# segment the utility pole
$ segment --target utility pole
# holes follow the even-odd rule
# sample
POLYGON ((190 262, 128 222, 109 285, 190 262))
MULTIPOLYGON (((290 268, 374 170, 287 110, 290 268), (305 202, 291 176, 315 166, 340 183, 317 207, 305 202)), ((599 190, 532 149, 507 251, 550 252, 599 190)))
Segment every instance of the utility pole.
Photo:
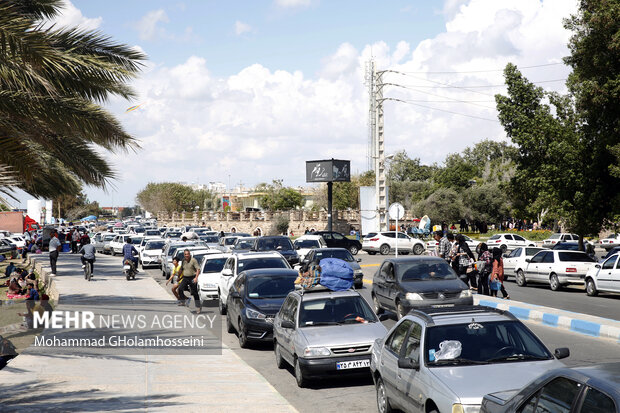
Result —
POLYGON ((376 196, 377 214, 379 222, 378 228, 379 232, 388 230, 387 207, 388 200, 387 191, 384 136, 383 87, 383 79, 384 71, 378 72, 374 71, 373 74, 375 86, 374 100, 375 108, 375 130, 374 135, 375 143, 375 186, 376 196))

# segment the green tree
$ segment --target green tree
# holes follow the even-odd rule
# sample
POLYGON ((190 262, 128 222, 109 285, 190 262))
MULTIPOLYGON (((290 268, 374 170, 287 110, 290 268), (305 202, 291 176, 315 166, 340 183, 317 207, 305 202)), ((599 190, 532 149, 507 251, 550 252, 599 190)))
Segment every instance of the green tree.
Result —
POLYGON ((471 185, 470 181, 475 180, 479 173, 478 167, 459 154, 453 153, 447 156, 443 167, 437 170, 434 174, 433 179, 436 185, 441 188, 451 188, 458 191, 471 185))
POLYGON ((81 184, 104 187, 116 176, 107 159, 107 152, 139 147, 136 141, 124 131, 119 122, 99 105, 114 95, 130 99, 135 96, 127 82, 136 76, 145 57, 139 50, 114 42, 102 33, 74 28, 44 28, 40 21, 58 15, 63 4, 62 0, 5 0, 0 3, 0 174, 12 180, 0 189, 6 193, 19 188, 35 196, 51 198, 60 194, 77 194, 81 184))
POLYGON ((413 204, 415 199, 420 197, 419 194, 415 194, 416 189, 420 188, 420 183, 428 181, 432 176, 437 167, 432 166, 422 165, 419 158, 409 158, 406 152, 403 150, 396 153, 391 160, 389 164, 387 180, 389 188, 388 194, 390 203, 397 202, 402 203, 408 210, 413 204))
POLYGON ((483 222, 500 222, 509 216, 511 209, 511 203, 505 190, 501 188, 498 183, 486 183, 481 185, 475 185, 462 193, 463 202, 468 207, 468 214, 471 219, 483 222))
POLYGON ((281 180, 274 180, 271 184, 261 183, 255 188, 256 192, 261 192, 264 194, 259 197, 259 203, 262 208, 273 211, 281 211, 299 208, 303 206, 303 197, 299 191, 288 187, 284 187, 281 180))
POLYGON ((452 188, 439 188, 424 200, 418 202, 414 205, 412 210, 415 215, 420 216, 428 215, 432 223, 437 224, 443 222, 456 222, 462 218, 466 218, 466 209, 460 194, 452 188))
POLYGON ((150 183, 142 190, 137 194, 136 198, 139 205, 146 210, 150 212, 156 213, 160 211, 164 211, 168 213, 175 211, 189 210, 198 205, 192 189, 186 185, 178 183, 165 182, 163 183, 150 183))

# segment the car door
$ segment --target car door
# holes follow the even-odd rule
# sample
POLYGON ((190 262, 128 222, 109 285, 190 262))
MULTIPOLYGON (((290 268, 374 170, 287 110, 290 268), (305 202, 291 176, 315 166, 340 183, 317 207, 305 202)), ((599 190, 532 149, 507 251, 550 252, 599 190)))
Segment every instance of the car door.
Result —
POLYGON ((332 233, 326 232, 325 233, 321 233, 321 235, 326 243, 328 247, 335 247, 335 242, 333 238, 332 233))
POLYGON ((538 268, 538 279, 543 282, 549 282, 549 274, 555 271, 555 253, 552 251, 545 251, 545 255, 544 255, 540 264, 538 268))
POLYGON ((515 246, 513 247, 521 247, 526 246, 527 241, 526 240, 526 239, 518 235, 513 235, 514 241, 513 245, 515 246))
POLYGON ((542 251, 532 257, 525 267, 524 274, 527 281, 539 281, 538 274, 538 270, 543 258, 547 253, 549 251, 542 251))
POLYGON ((235 327, 239 330, 238 320, 243 307, 243 288, 245 280, 245 273, 241 273, 239 277, 232 283, 227 300, 227 308, 229 315, 230 319, 235 327), (231 293, 236 292, 240 295, 237 298, 233 298, 231 293))
MULTIPOLYGON (((419 377, 419 368, 413 369, 408 369, 398 368, 397 377, 398 381, 397 385, 398 399, 402 401, 402 406, 405 411, 423 411, 424 405, 426 398, 421 389, 419 377)), ((420 346, 421 342, 422 326, 414 321, 412 323, 400 353, 400 357, 412 359, 419 367, 420 363, 420 346)))
MULTIPOLYGON (((291 364, 293 364, 295 351, 294 344, 294 334, 296 334, 296 329, 285 329, 280 326, 279 329, 279 335, 283 352, 283 357, 291 364)), ((281 319, 292 322, 297 327, 297 313, 299 303, 296 297, 290 295, 287 300, 286 307, 282 307, 283 310, 281 319)))
POLYGON ((409 329, 412 324, 412 320, 406 319, 399 324, 387 338, 383 347, 379 364, 379 370, 385 386, 387 397, 399 407, 403 407, 404 401, 399 392, 399 382, 401 379, 399 376, 398 360, 409 329))
POLYGON ((380 296, 378 296, 381 305, 391 309, 395 308, 394 302, 394 298, 392 295, 392 287, 396 282, 393 265, 391 262, 387 261, 382 266, 380 275, 382 283, 382 287, 380 291, 380 296))
POLYGON ((345 238, 342 234, 335 232, 331 233, 331 234, 333 238, 333 243, 335 247, 343 248, 347 248, 348 246, 347 240, 345 238))
POLYGON ((399 251, 406 251, 411 252, 411 251, 413 247, 413 241, 410 237, 403 233, 400 232, 396 235, 398 235, 398 247, 399 251))
POLYGON ((386 281, 385 278, 385 268, 388 263, 384 262, 381 266, 375 273, 373 277, 373 291, 378 301, 383 305, 386 300, 386 296, 385 298, 386 293, 385 286, 386 281))
POLYGON ((509 269, 512 273, 512 271, 515 270, 517 260, 521 257, 523 250, 524 249, 520 247, 515 249, 503 260, 504 262, 504 270, 506 273, 509 269))
POLYGON ((394 250, 396 245, 396 237, 395 232, 391 231, 389 232, 385 232, 381 234, 384 236, 382 240, 390 246, 390 250, 394 250))
POLYGON ((220 276, 220 294, 224 300, 221 300, 225 303, 225 299, 227 299, 229 290, 234 280, 235 257, 230 257, 225 264, 222 271, 228 269, 234 272, 232 276, 220 276))
POLYGON ((511 234, 508 234, 504 235, 504 240, 507 247, 507 249, 513 249, 515 246, 514 239, 512 235, 511 234))
MULTIPOLYGON (((616 280, 620 274, 620 270, 616 269, 618 268, 616 264, 618 256, 612 256, 602 263, 597 275, 597 286, 599 290, 609 291, 613 291, 614 287, 613 282, 614 275, 616 275, 616 280)), ((616 287, 616 288, 620 288, 620 285, 616 287)))

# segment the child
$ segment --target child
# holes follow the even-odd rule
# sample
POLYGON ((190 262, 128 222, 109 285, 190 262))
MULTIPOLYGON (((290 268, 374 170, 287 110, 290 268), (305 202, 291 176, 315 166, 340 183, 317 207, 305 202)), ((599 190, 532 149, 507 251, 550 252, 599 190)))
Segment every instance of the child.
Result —
POLYGON ((178 301, 178 305, 184 305, 180 298, 178 291, 178 287, 182 277, 180 260, 176 257, 174 257, 172 262, 173 264, 173 269, 171 275, 167 281, 166 285, 172 281, 174 282, 174 277, 177 276, 176 283, 173 283, 172 288, 172 292, 178 301))

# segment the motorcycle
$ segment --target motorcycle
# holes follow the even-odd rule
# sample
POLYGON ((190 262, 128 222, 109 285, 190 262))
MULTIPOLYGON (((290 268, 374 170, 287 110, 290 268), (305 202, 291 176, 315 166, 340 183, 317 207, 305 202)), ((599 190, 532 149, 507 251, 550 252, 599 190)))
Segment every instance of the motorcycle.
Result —
POLYGON ((135 281, 135 277, 137 272, 133 262, 132 261, 128 259, 124 261, 124 264, 123 269, 127 280, 134 279, 135 281))

